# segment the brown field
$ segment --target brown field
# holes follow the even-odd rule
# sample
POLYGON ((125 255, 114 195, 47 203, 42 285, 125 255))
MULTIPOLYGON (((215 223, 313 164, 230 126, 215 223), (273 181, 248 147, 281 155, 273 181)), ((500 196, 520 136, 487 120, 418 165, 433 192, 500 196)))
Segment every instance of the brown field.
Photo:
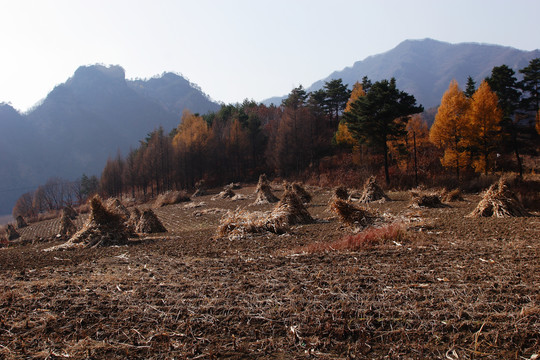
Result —
MULTIPOLYGON (((465 201, 450 203, 450 207, 427 209, 409 209, 409 194, 404 192, 388 193, 392 201, 368 206, 406 225, 408 238, 400 242, 391 241, 354 251, 303 252, 310 243, 335 241, 353 232, 341 224, 326 208, 332 192, 322 189, 310 189, 315 198, 307 209, 318 222, 308 225, 296 226, 284 235, 268 234, 233 240, 213 238, 224 209, 270 210, 272 205, 246 206, 254 201, 252 186, 238 191, 248 196, 246 200, 212 200, 212 194, 195 199, 190 204, 204 202, 203 206, 187 209, 184 203, 154 210, 170 232, 134 241, 129 246, 49 252, 41 251, 60 242, 30 240, 53 236, 58 230, 59 220, 40 222, 20 230, 22 237, 18 245, 0 249, 0 359, 164 359, 259 358, 274 359, 297 358, 330 359, 535 359, 540 353, 540 217, 516 218, 466 218, 481 198, 477 195, 465 195, 465 201)), ((80 227, 85 219, 82 215, 76 224, 80 227)))

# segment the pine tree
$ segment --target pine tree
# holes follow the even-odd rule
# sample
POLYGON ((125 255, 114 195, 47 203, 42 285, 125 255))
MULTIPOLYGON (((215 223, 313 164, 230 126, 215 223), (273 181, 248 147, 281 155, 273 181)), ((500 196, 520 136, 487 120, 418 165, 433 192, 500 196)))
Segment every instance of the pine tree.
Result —
POLYGON ((361 143, 365 143, 372 146, 376 150, 381 152, 384 156, 385 175, 386 183, 390 184, 388 150, 388 141, 405 135, 405 129, 409 116, 423 111, 423 106, 416 106, 416 99, 411 95, 396 88, 396 80, 393 77, 390 81, 386 80, 379 81, 373 84, 365 96, 361 96, 351 104, 351 111, 344 114, 345 121, 349 129, 355 138, 361 143))
POLYGON ((530 61, 528 66, 518 71, 523 75, 523 79, 520 85, 524 93, 526 93, 530 96, 523 98, 523 108, 527 110, 531 111, 536 115, 540 109, 540 58, 535 58, 530 61))
POLYGON ((472 98, 472 97, 476 90, 476 83, 472 77, 470 76, 468 76, 467 81, 465 92, 465 94, 468 98, 472 98))

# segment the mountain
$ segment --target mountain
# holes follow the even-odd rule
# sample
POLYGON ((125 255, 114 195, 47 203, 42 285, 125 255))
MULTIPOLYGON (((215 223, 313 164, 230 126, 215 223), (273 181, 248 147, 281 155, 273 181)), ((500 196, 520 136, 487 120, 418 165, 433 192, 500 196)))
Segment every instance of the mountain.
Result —
POLYGON ((181 114, 183 109, 187 108, 193 113, 199 113, 203 114, 209 111, 216 111, 220 109, 219 105, 211 101, 208 96, 203 93, 201 89, 181 76, 173 73, 164 73, 159 77, 152 78, 148 80, 136 80, 128 82, 128 86, 141 95, 152 99, 158 103, 164 108, 170 112, 177 114, 181 114))
MULTIPOLYGON (((463 89, 469 75, 479 84, 486 77, 490 75, 493 67, 505 64, 514 70, 518 75, 518 70, 528 65, 531 59, 540 57, 540 50, 524 51, 513 48, 496 45, 469 43, 452 44, 430 39, 421 40, 406 40, 390 51, 369 57, 352 65, 340 71, 336 71, 308 87, 307 92, 321 89, 326 81, 340 78, 351 87, 356 81, 360 81, 365 75, 373 82, 384 79, 396 78, 398 88, 415 96, 417 103, 421 104, 427 109, 438 105, 451 80, 455 78, 463 89)), ((280 104, 283 97, 273 97, 262 102, 266 104, 280 104)))
POLYGON ((179 124, 183 110, 188 109, 193 112, 204 113, 217 110, 221 107, 214 102, 195 85, 178 75, 170 73, 146 80, 126 80, 124 68, 118 66, 91 65, 79 67, 71 78, 54 88, 43 101, 25 115, 19 113, 8 104, 0 104, 0 214, 10 213, 15 201, 21 194, 53 177, 59 177, 71 180, 78 178, 84 173, 100 175, 108 157, 114 157, 118 151, 125 154, 150 132, 161 125, 167 133, 179 124))

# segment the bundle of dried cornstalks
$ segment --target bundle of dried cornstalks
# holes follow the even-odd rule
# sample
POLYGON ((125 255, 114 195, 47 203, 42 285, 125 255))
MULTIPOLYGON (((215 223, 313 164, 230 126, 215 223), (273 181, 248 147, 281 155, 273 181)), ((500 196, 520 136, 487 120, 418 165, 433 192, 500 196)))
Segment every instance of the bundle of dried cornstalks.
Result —
POLYGON ((354 205, 348 201, 340 198, 334 197, 330 203, 330 207, 331 211, 337 214, 341 222, 351 226, 367 227, 373 223, 377 216, 367 209, 354 205))
POLYGON ((492 185, 485 193, 482 199, 477 206, 468 216, 471 217, 526 217, 530 215, 509 188, 507 183, 507 179, 501 178, 497 183, 492 185))
POLYGON ((65 213, 71 220, 77 219, 78 214, 70 205, 66 206, 62 209, 62 215, 63 217, 65 213))
POLYGON ((24 218, 20 215, 16 217, 17 228, 19 229, 23 228, 28 226, 28 225, 24 218))
POLYGON ((286 232, 292 225, 313 223, 314 221, 300 199, 291 188, 287 188, 282 199, 270 213, 266 212, 250 212, 238 209, 233 212, 228 212, 221 220, 217 232, 217 237, 227 237, 230 239, 245 237, 249 234, 253 234, 269 232, 280 234, 286 232))
POLYGON ((60 229, 59 234, 61 237, 65 237, 69 238, 70 237, 75 233, 77 232, 77 228, 69 215, 69 211, 64 211, 63 210, 62 215, 60 222, 60 229))
POLYGON ((48 251, 61 250, 79 247, 98 247, 118 245, 127 245, 129 232, 123 222, 123 218, 118 214, 110 211, 104 207, 99 196, 95 195, 90 202, 91 212, 88 220, 81 230, 75 233, 66 243, 45 250, 48 251))
POLYGON ((464 200, 460 189, 456 189, 452 190, 443 189, 441 196, 443 202, 447 202, 462 201, 464 200))
POLYGON ((261 174, 259 179, 255 193, 256 195, 256 199, 254 205, 273 203, 277 202, 278 198, 273 194, 269 183, 267 179, 265 174, 261 174))
POLYGON ((223 191, 222 191, 218 194, 216 196, 212 197, 212 200, 225 199, 231 199, 236 195, 232 189, 232 187, 228 185, 226 186, 225 186, 223 191))
POLYGON ((448 205, 443 204, 438 194, 418 192, 416 191, 410 191, 412 197, 410 207, 417 208, 421 207, 430 208, 438 208, 447 207, 448 205))
POLYGON ((340 186, 334 189, 333 198, 344 200, 346 200, 349 198, 349 194, 347 188, 343 186, 340 186))
POLYGON ((14 240, 20 237, 20 235, 12 224, 9 224, 6 226, 5 233, 7 240, 14 240))
POLYGON ((125 221, 130 217, 130 213, 128 209, 124 206, 118 198, 111 198, 106 201, 106 208, 111 212, 118 215, 125 221))
POLYGON ((297 195, 300 198, 303 203, 307 203, 311 202, 312 198, 312 195, 306 190, 302 184, 298 182, 294 182, 293 184, 292 182, 292 189, 297 195))
POLYGON ((365 183, 362 190, 360 194, 351 194, 350 200, 357 198, 360 203, 366 203, 376 201, 381 201, 381 202, 389 200, 388 196, 384 192, 380 186, 376 182, 376 178, 372 175, 365 183))
POLYGON ((147 209, 143 211, 140 220, 137 224, 135 230, 139 233, 143 233, 147 234, 152 233, 160 233, 167 232, 166 228, 163 225, 151 209, 147 209))
POLYGON ((313 223, 314 220, 307 210, 299 196, 292 189, 286 188, 282 198, 266 220, 266 222, 280 229, 292 225, 313 223))

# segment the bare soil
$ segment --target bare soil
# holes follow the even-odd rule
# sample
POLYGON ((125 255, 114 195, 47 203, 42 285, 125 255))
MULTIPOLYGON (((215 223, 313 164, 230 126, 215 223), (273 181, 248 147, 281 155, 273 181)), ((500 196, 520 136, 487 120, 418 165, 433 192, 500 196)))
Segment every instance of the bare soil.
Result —
MULTIPOLYGON (((203 206, 186 209, 183 203, 156 209, 155 213, 170 232, 132 240, 128 246, 48 252, 41 251, 61 242, 36 239, 53 237, 60 227, 59 219, 33 224, 20 230, 22 238, 9 247, 0 249, 0 359, 89 359, 256 358, 273 359, 296 358, 333 359, 534 359, 540 351, 540 217, 516 218, 466 218, 480 200, 479 195, 465 195, 465 202, 450 202, 450 207, 430 209, 410 209, 408 192, 389 192, 390 201, 367 205, 372 209, 404 221, 408 228, 409 241, 389 243, 356 251, 334 251, 310 254, 301 251, 309 243, 334 241, 352 233, 352 229, 341 224, 326 208, 332 191, 323 189, 308 189, 315 196, 307 209, 318 222, 294 227, 285 235, 266 234, 238 240, 214 239, 219 220, 226 209, 271 210, 274 204, 247 206, 255 201, 254 186, 235 191, 246 196, 246 200, 211 199, 218 191, 196 199, 192 203, 205 202, 203 206)), ((80 229, 85 219, 83 214, 75 222, 80 229)))

